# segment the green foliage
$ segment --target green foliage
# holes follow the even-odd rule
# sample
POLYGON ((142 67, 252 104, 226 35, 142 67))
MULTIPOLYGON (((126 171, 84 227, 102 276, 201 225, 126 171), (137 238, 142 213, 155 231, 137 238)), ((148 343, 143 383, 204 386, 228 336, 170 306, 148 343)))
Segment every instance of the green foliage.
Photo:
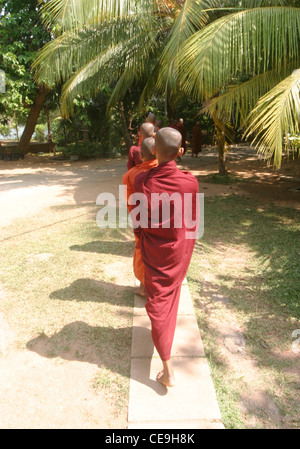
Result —
POLYGON ((62 101, 63 116, 67 116, 75 111, 73 101, 78 95, 94 98, 99 90, 99 83, 113 84, 119 93, 118 98, 122 97, 125 92, 149 70, 149 61, 156 53, 161 51, 160 43, 168 29, 168 21, 157 12, 163 9, 165 13, 172 12, 166 5, 164 1, 137 2, 133 0, 125 0, 121 5, 119 1, 111 1, 81 0, 71 3, 67 0, 54 0, 45 4, 43 10, 47 15, 47 23, 56 24, 59 28, 56 38, 42 49, 34 63, 37 79, 51 87, 63 82, 62 101))
POLYGON ((45 142, 46 140, 46 132, 47 128, 46 125, 42 124, 37 124, 35 128, 35 132, 34 139, 40 142, 45 142))
POLYGON ((7 137, 10 133, 10 127, 7 125, 1 125, 0 123, 0 134, 4 136, 5 137, 7 137))
POLYGON ((300 99, 299 95, 300 87, 300 69, 298 69, 278 84, 260 99, 256 107, 251 113, 249 119, 249 125, 245 132, 247 136, 251 135, 256 132, 254 141, 261 150, 261 152, 270 158, 274 155, 274 164, 279 167, 281 163, 283 141, 284 137, 290 133, 294 134, 299 133, 300 105, 300 99), (267 122, 267 133, 265 130, 267 122))
POLYGON ((93 101, 78 96, 74 101, 74 115, 64 119, 62 116, 57 117, 53 122, 52 130, 53 140, 59 147, 67 147, 65 154, 69 155, 70 150, 75 148, 80 149, 80 158, 102 156, 109 156, 114 157, 121 154, 123 150, 122 143, 123 138, 122 134, 120 112, 117 108, 114 108, 109 119, 106 114, 107 105, 111 91, 112 90, 103 84, 101 91, 93 101))
POLYGON ((203 136, 203 142, 208 144, 212 144, 212 138, 215 132, 215 127, 212 119, 208 116, 204 114, 200 114, 200 110, 201 106, 198 102, 193 100, 189 98, 183 97, 176 105, 174 109, 175 115, 175 119, 184 118, 184 124, 190 136, 191 135, 193 126, 194 126, 196 121, 200 121, 200 126, 203 136))
POLYGON ((159 73, 158 86, 163 90, 166 83, 171 86, 177 83, 186 94, 199 101, 207 100, 203 111, 223 122, 231 120, 237 125, 241 124, 247 131, 246 137, 256 137, 257 149, 269 159, 274 156, 274 165, 279 167, 281 163, 283 137, 288 133, 299 132, 299 98, 300 32, 300 6, 298 1, 286 0, 217 1, 211 2, 213 7, 209 13, 207 25, 191 28, 188 18, 200 8, 197 1, 187 0, 178 17, 184 29, 175 25, 169 41, 163 53, 160 63, 162 68, 159 73), (183 35, 187 36, 181 46, 177 45, 183 35))
POLYGON ((217 184, 223 184, 227 185, 234 184, 238 182, 242 182, 243 180, 244 179, 231 175, 226 175, 214 174, 209 177, 209 182, 217 184))
POLYGON ((297 151, 299 154, 300 156, 300 134, 288 134, 285 139, 285 145, 293 151, 297 151))
POLYGON ((57 151, 62 153, 64 157, 78 156, 80 160, 84 160, 93 158, 110 157, 118 157, 122 154, 115 149, 113 150, 107 146, 98 142, 79 142, 77 143, 72 143, 66 146, 57 148, 57 151))
POLYGON ((36 55, 37 50, 50 39, 50 34, 43 25, 39 13, 37 0, 12 0, 6 1, 0 0, 0 44, 1 48, 0 57, 0 69, 4 70, 6 77, 6 94, 0 94, 0 122, 6 125, 13 116, 18 123, 25 123, 28 113, 28 108, 32 104, 36 94, 36 86, 33 80, 31 65, 36 55))

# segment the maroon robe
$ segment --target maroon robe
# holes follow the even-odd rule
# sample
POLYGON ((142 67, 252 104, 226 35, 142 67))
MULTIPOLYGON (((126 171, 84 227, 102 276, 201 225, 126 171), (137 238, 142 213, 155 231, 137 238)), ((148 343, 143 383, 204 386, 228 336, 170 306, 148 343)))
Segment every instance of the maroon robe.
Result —
POLYGON ((163 163, 147 172, 137 175, 134 184, 134 191, 144 193, 148 201, 148 228, 139 227, 134 231, 140 239, 142 259, 145 267, 145 287, 148 299, 146 309, 151 321, 153 342, 162 360, 166 361, 170 359, 173 340, 175 331, 181 286, 189 266, 195 243, 195 239, 186 239, 186 231, 195 230, 197 226, 187 228, 185 224, 180 228, 174 226, 175 214, 175 206, 171 201, 170 228, 162 228, 161 201, 160 205, 159 226, 154 228, 151 224, 151 217, 155 213, 155 209, 151 203, 151 192, 160 194, 164 192, 170 195, 177 192, 180 196, 182 204, 182 218, 184 209, 184 193, 191 193, 192 200, 190 210, 194 222, 200 218, 196 216, 196 205, 198 189, 198 183, 195 177, 188 172, 184 172, 177 168, 176 162, 171 161, 163 163))
POLYGON ((193 143, 192 154, 196 154, 197 157, 198 153, 202 151, 202 133, 200 127, 201 126, 195 125, 192 130, 193 136, 193 143))
POLYGON ((129 170, 135 166, 142 164, 143 160, 142 162, 140 147, 141 149, 140 145, 138 146, 131 146, 128 157, 127 168, 129 170))

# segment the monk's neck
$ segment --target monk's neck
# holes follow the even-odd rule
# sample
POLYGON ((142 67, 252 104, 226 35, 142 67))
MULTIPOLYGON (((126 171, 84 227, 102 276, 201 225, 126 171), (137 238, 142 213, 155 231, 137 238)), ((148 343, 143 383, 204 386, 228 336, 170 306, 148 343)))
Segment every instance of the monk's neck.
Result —
POLYGON ((173 159, 161 159, 158 157, 157 156, 158 163, 159 165, 163 163, 172 162, 175 160, 173 159))

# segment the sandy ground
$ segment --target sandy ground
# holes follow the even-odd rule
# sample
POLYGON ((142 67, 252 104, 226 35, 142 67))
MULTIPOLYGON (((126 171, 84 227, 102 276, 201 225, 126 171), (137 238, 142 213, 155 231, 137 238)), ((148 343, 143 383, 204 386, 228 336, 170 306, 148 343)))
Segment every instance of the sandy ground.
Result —
MULTIPOLYGON (((0 311, 0 428, 126 428, 126 421, 124 417, 116 418, 112 413, 105 397, 92 391, 91 382, 97 370, 97 363, 70 360, 50 359, 30 351, 17 351, 13 349, 14 331, 5 320, 0 311)), ((126 160, 96 160, 85 162, 76 162, 56 161, 27 156, 23 161, 9 162, 0 161, 0 227, 7 226, 19 218, 29 217, 45 210, 49 211, 51 206, 73 204, 95 203, 98 194, 102 192, 111 192, 118 196, 118 187, 126 170, 126 160)), ((190 169, 200 180, 200 191, 204 192, 205 196, 237 194, 258 199, 262 201, 300 209, 300 191, 293 190, 300 186, 300 163, 285 163, 279 172, 275 172, 258 159, 254 151, 246 147, 231 149, 228 155, 230 172, 237 176, 247 178, 251 177, 251 182, 230 185, 208 184, 206 177, 217 171, 217 154, 215 149, 205 149, 197 159, 185 154, 182 160, 182 167, 190 169)), ((0 285, 0 298, 5 294, 0 285)))
MULTIPOLYGON (((30 216, 50 206, 68 204, 82 204, 88 202, 95 202, 98 195, 102 192, 113 192, 118 198, 118 187, 122 182, 122 177, 126 169, 126 160, 95 160, 84 162, 72 162, 47 160, 43 162, 36 156, 28 157, 24 160, 9 162, 0 161, 0 222, 0 226, 8 226, 15 218, 30 216)), ((189 154, 182 158, 182 168, 190 170, 194 175, 199 177, 200 190, 207 196, 218 195, 226 195, 234 193, 250 197, 288 207, 299 208, 300 204, 300 187, 300 159, 296 161, 284 162, 282 167, 279 171, 275 171, 256 156, 255 151, 246 146, 237 148, 231 147, 228 156, 228 166, 230 173, 249 182, 230 185, 224 185, 207 183, 206 177, 217 172, 217 153, 215 148, 206 149, 196 158, 191 158, 189 154)))

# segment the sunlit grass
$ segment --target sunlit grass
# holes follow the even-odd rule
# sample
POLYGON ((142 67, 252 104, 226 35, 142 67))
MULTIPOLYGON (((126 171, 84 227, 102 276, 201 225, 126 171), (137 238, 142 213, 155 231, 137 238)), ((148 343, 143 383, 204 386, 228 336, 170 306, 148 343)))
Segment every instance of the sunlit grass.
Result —
POLYGON ((0 271, 1 311, 9 325, 15 332, 15 348, 19 350, 28 349, 34 351, 38 342, 44 342, 45 356, 88 361, 99 364, 99 375, 95 381, 95 387, 104 389, 107 396, 115 396, 111 406, 116 408, 116 413, 126 413, 129 384, 133 296, 132 290, 133 280, 132 266, 133 242, 132 230, 125 231, 116 229, 100 230, 96 225, 96 211, 93 205, 83 207, 61 207, 54 209, 47 215, 17 221, 3 231, 3 240, 0 247, 1 266, 0 271), (99 381, 104 369, 106 382, 99 381), (94 354, 91 361, 89 353, 94 354))
MULTIPOLYGON (((282 421, 294 425, 293 419, 297 421, 297 399, 299 407, 300 400, 298 387, 294 380, 293 370, 300 369, 299 358, 288 358, 283 356, 287 350, 291 355, 292 331, 300 327, 300 274, 299 251, 300 231, 299 212, 295 210, 266 206, 262 207, 256 202, 233 195, 229 197, 206 198, 205 203, 205 230, 203 238, 197 243, 188 275, 188 281, 193 298, 199 326, 214 378, 223 419, 227 427, 247 426, 240 413, 239 401, 245 384, 236 379, 233 372, 220 354, 217 336, 219 323, 235 322, 243 331, 246 342, 246 354, 258 364, 261 380, 272 397, 275 388, 274 402, 282 413, 282 421), (235 413, 227 404, 227 400, 234 407, 235 413), (289 414, 283 410, 289 410, 289 414)), ((256 427, 273 426, 266 421, 265 416, 257 417, 256 427)))

